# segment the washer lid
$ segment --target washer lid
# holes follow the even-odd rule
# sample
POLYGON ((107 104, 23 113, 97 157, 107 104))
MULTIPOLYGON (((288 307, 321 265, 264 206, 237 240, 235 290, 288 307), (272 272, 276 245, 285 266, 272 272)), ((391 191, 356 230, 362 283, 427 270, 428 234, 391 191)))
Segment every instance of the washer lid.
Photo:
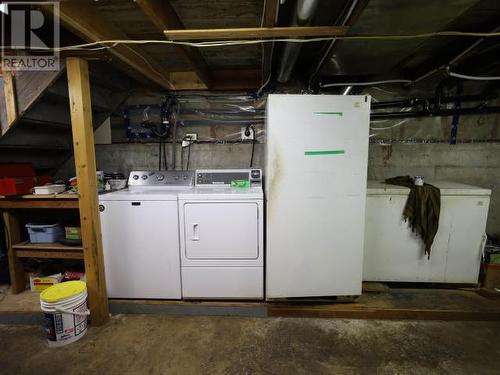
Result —
POLYGON ((179 200, 243 200, 263 200, 263 191, 261 187, 247 188, 232 188, 228 187, 224 188, 219 188, 203 187, 201 188, 197 188, 179 193, 179 200))
MULTIPOLYGON (((427 182, 439 188, 442 196, 489 196, 492 190, 476 186, 450 181, 429 181, 427 182)), ((408 195, 410 190, 410 189, 406 187, 388 184, 383 181, 379 181, 369 180, 367 184, 367 195, 408 195)))
POLYGON ((100 194, 99 197, 99 201, 177 201, 177 195, 183 190, 151 189, 126 189, 118 191, 100 194))

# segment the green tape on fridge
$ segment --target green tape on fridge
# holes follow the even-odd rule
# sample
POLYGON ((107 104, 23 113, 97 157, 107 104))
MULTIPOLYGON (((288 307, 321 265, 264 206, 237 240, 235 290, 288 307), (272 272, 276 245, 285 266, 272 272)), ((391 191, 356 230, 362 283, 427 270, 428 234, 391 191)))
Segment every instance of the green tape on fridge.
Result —
POLYGON ((332 115, 343 116, 343 112, 314 112, 314 114, 323 115, 332 115))
POLYGON ((305 151, 304 154, 306 156, 328 155, 334 155, 345 154, 345 150, 320 150, 316 151, 305 151))

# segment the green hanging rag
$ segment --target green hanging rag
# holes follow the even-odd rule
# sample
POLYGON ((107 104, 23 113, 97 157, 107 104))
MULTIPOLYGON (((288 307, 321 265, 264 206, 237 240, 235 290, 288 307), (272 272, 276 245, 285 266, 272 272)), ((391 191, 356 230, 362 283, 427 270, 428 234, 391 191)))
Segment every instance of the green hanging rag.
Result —
POLYGON ((392 185, 404 186, 410 188, 410 192, 403 213, 403 218, 408 222, 413 232, 417 233, 423 240, 425 247, 425 254, 430 258, 431 247, 439 227, 440 205, 440 190, 436 187, 426 183, 422 186, 416 186, 410 176, 399 176, 392 178, 386 179, 385 182, 392 185))

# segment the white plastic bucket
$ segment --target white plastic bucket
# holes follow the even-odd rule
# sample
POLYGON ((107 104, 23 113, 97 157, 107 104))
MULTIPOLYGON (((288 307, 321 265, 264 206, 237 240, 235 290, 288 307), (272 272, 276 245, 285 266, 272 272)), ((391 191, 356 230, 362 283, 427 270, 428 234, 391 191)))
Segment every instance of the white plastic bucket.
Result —
POLYGON ((57 284, 45 290, 40 296, 40 302, 41 308, 44 313, 44 329, 46 333, 48 346, 53 347, 63 346, 78 340, 86 334, 87 330, 87 320, 89 313, 87 305, 87 291, 85 283, 80 281, 71 281, 65 283, 57 284), (48 291, 52 288, 60 288, 52 290, 48 291), (77 293, 73 293, 76 289, 77 293), (56 297, 61 295, 61 298, 56 297), (45 293, 49 291, 49 294, 45 293))

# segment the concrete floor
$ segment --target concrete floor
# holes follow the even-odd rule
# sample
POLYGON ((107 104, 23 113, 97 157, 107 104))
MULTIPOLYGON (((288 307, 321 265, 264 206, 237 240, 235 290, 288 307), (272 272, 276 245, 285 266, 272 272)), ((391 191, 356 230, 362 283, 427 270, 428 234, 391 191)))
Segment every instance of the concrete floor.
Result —
POLYGON ((280 374, 410 374, 492 374, 500 371, 495 359, 500 358, 500 322, 461 322, 342 320, 287 318, 191 317, 139 315, 116 315, 104 327, 91 327, 87 336, 76 343, 56 349, 46 347, 40 328, 35 326, 0 325, 0 374, 63 374, 67 375, 80 374, 280 374))

